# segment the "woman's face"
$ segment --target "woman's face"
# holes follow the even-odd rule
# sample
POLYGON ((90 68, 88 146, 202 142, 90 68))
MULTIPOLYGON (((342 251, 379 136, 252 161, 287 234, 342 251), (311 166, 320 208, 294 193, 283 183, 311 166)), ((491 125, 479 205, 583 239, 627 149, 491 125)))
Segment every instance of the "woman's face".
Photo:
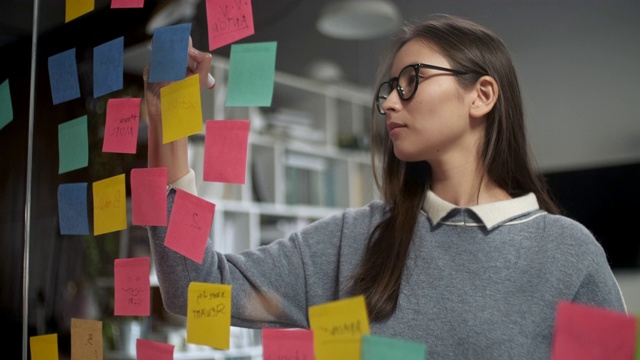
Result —
MULTIPOLYGON (((473 96, 473 89, 463 89, 459 84, 454 74, 444 71, 421 68, 418 88, 413 98, 407 101, 401 100, 397 91, 393 90, 381 106, 386 114, 386 126, 393 144, 395 155, 401 160, 409 162, 425 160, 435 167, 440 163, 449 163, 459 157, 474 158, 477 150, 477 131, 473 132, 469 114, 469 109, 473 96)), ((396 76, 407 65, 421 63, 450 68, 449 62, 432 46, 423 41, 414 39, 403 46, 394 58, 390 76, 396 76)))

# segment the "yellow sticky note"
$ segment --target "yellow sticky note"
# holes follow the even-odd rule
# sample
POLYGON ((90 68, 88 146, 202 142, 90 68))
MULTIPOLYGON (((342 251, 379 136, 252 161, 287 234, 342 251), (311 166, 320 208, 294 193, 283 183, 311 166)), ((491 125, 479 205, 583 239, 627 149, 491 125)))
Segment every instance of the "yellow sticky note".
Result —
POLYGON ((163 143, 168 143, 202 131, 203 125, 203 121, 200 88, 198 74, 196 74, 161 88, 161 101, 162 121, 163 143))
POLYGON ((218 349, 229 349, 231 314, 231 285, 191 282, 188 289, 187 328, 187 343, 197 344, 209 346, 218 349))
POLYGON ((57 334, 49 334, 45 335, 34 336, 30 337, 31 360, 59 360, 58 351, 57 338, 57 334))
POLYGON ((102 321, 71 318, 71 360, 85 360, 83 359, 99 360, 103 360, 103 346, 102 325, 102 321))
POLYGON ((310 326, 314 335, 314 344, 316 360, 334 359, 355 360, 361 360, 361 350, 362 336, 370 333, 369 323, 364 296, 360 295, 309 307, 308 311, 310 326))
POLYGON ((66 0, 65 15, 65 23, 66 23, 74 19, 94 10, 95 6, 95 0, 66 0))
POLYGON ((126 229, 127 225, 127 210, 125 180, 125 175, 123 174, 98 181, 93 183, 93 198, 94 220, 94 235, 98 235, 110 232, 126 229))

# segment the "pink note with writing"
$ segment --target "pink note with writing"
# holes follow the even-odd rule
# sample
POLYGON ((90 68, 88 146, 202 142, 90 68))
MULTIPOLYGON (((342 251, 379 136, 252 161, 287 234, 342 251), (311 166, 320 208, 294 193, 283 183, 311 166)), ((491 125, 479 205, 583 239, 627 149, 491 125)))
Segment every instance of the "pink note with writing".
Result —
POLYGON ((138 258, 131 258, 115 259, 114 264, 114 296, 115 298, 114 315, 119 316, 150 316, 150 257, 140 257, 138 258))
POLYGON ((144 0, 112 0, 111 3, 111 8, 143 8, 144 6, 144 0))
POLYGON ((167 181, 167 169, 163 167, 159 168, 140 168, 132 169, 130 177, 131 185, 132 213, 132 225, 155 226, 167 226, 167 197, 166 193, 167 181))
POLYGON ((567 360, 571 359, 590 360, 614 360, 633 359, 636 347, 637 320, 634 316, 630 316, 624 313, 593 306, 562 301, 557 306, 554 334, 551 357, 552 360, 567 360))
POLYGON ((206 0, 206 9, 208 29, 209 46, 209 50, 213 50, 232 43, 236 41, 254 34, 254 26, 251 0, 206 0))
POLYGON ((136 152, 139 124, 140 106, 141 98, 110 98, 107 103, 105 128, 102 151, 112 153, 124 153, 135 154, 136 152))
POLYGON ((262 328, 263 360, 291 359, 310 360, 314 360, 313 333, 310 329, 291 329, 269 328, 262 328))
POLYGON ((136 341, 136 360, 174 360, 174 350, 175 346, 165 343, 149 340, 138 338, 136 341))
POLYGON ((176 194, 165 239, 164 245, 189 258, 201 264, 204 257, 204 252, 211 227, 215 210, 215 205, 188 192, 176 188, 176 194))
POLYGON ((244 184, 246 180, 246 169, 247 159, 248 137, 250 126, 249 120, 208 120, 206 124, 203 181, 244 184))

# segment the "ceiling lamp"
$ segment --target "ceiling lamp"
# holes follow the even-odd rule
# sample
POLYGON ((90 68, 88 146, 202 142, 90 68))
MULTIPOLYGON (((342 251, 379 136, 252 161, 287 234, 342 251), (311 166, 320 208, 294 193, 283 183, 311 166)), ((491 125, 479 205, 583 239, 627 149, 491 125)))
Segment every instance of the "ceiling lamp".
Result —
POLYGON ((397 7, 391 1, 383 0, 347 0, 326 4, 322 9, 316 25, 319 32, 330 37, 347 40, 363 40, 376 38, 388 35, 397 30, 402 25, 402 17, 397 7))

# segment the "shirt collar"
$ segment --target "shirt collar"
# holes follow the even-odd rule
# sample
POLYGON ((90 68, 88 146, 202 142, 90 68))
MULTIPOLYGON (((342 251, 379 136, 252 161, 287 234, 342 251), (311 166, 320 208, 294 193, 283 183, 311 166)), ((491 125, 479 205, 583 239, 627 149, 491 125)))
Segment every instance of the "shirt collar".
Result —
MULTIPOLYGON (((519 197, 501 201, 472 206, 468 208, 476 214, 482 221, 488 230, 500 223, 519 215, 539 209, 539 205, 536 197, 534 193, 530 193, 519 197)), ((428 189, 422 208, 433 223, 434 225, 440 222, 450 211, 459 207, 444 200, 428 189)))

